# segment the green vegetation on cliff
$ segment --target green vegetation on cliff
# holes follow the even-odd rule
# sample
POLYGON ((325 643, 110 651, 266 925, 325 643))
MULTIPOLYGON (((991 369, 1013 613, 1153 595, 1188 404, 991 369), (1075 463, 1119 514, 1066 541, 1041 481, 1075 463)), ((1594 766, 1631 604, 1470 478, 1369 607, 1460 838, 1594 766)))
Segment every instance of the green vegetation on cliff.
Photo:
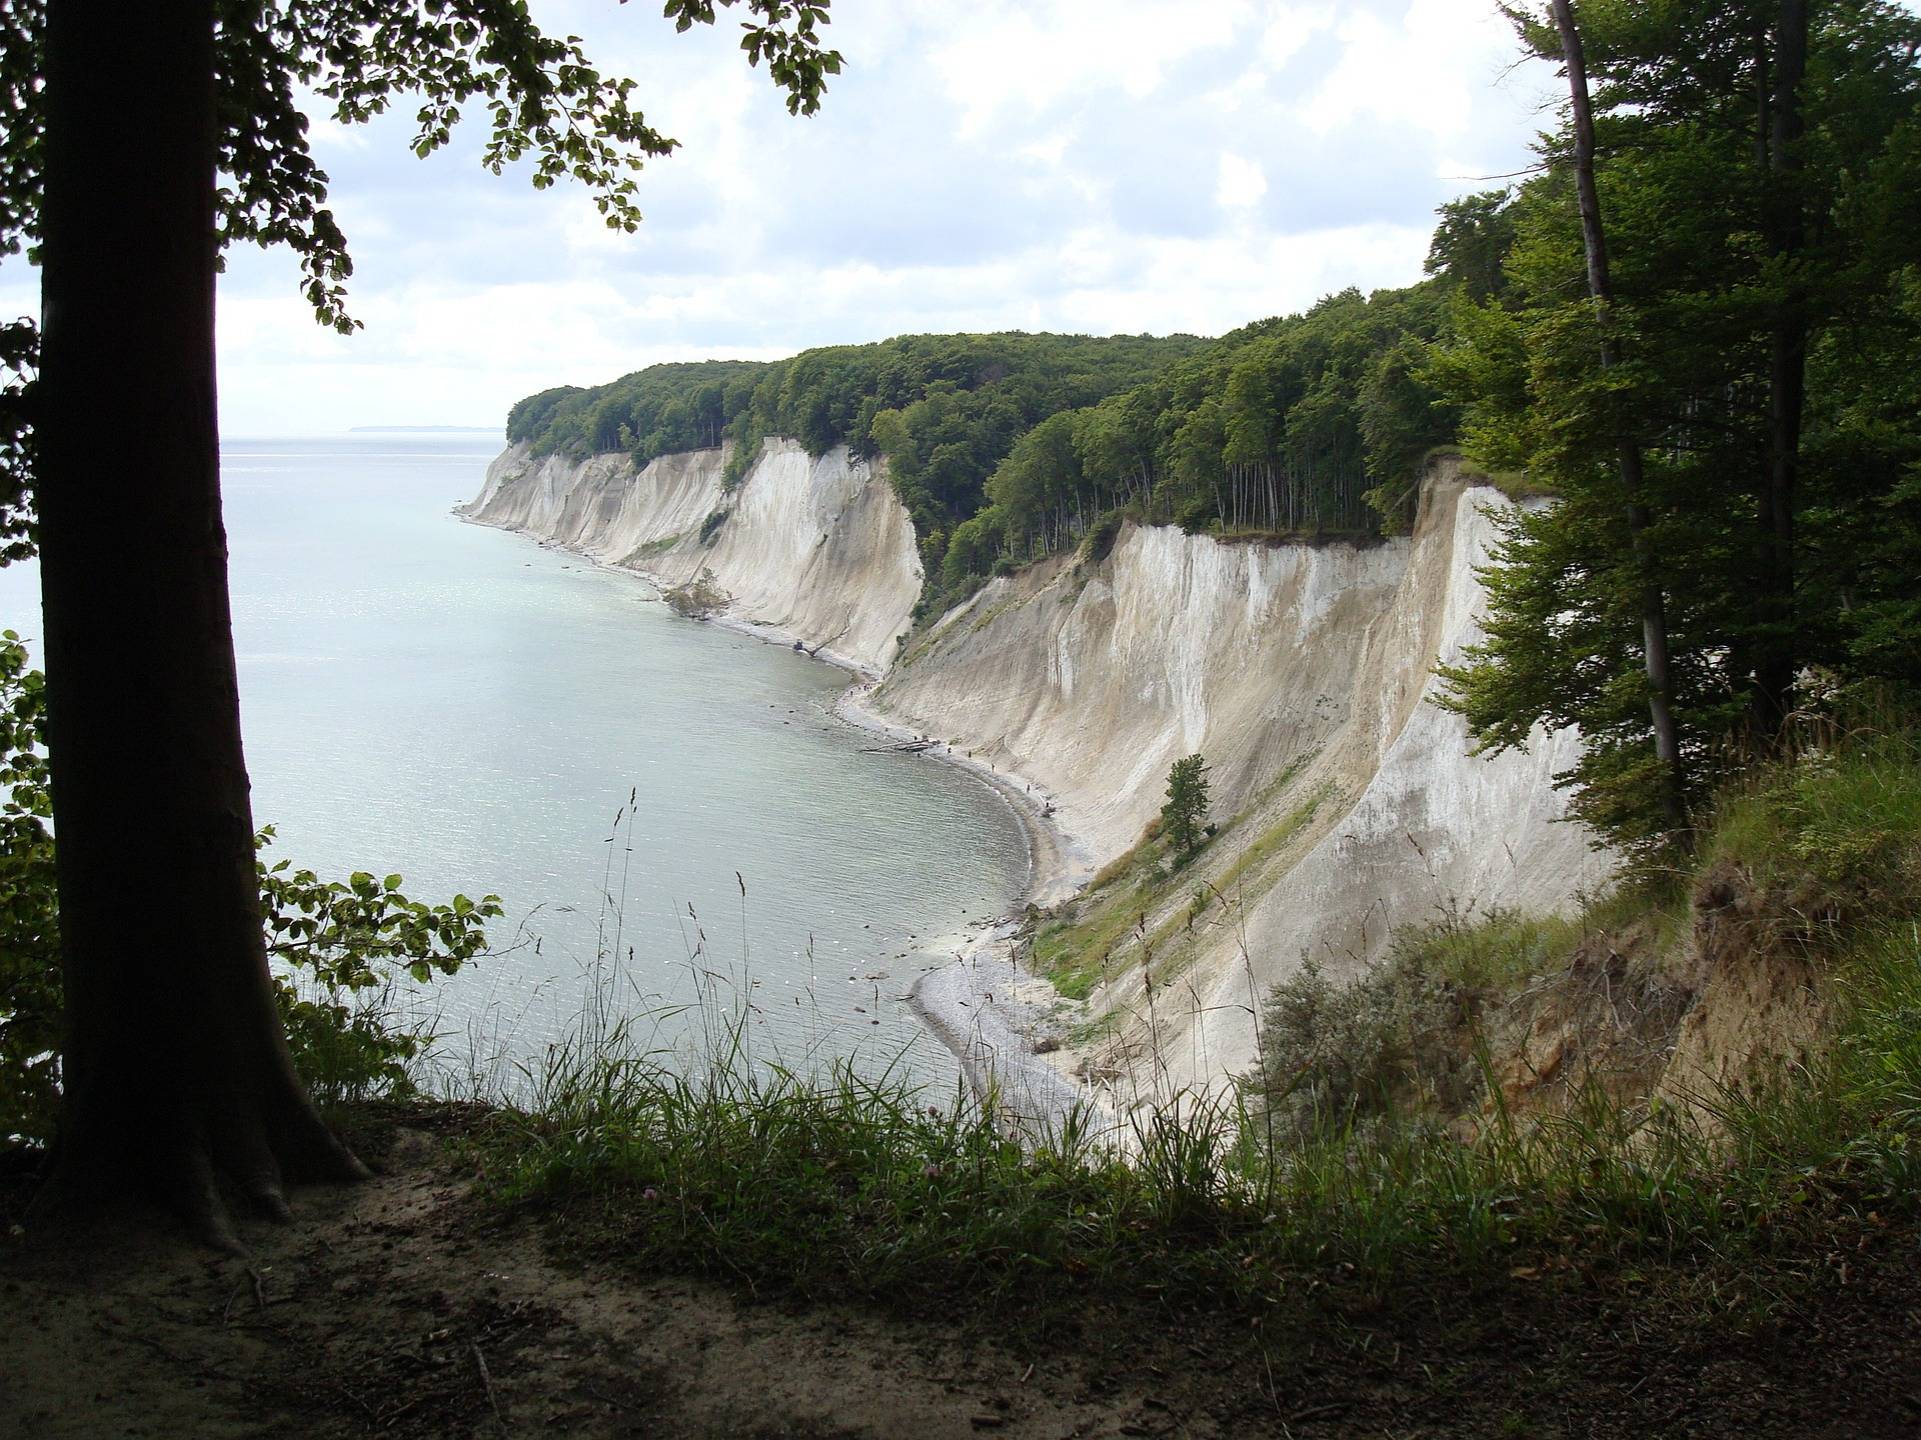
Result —
POLYGON ((886 453, 896 489, 912 514, 930 559, 937 565, 947 532, 980 509, 985 480, 1022 434, 1051 414, 1089 405, 1135 384, 1205 343, 1193 337, 1092 337, 1016 333, 904 337, 871 344, 818 348, 778 362, 721 361, 653 366, 597 388, 559 387, 522 400, 510 412, 507 436, 539 453, 585 454, 627 451, 639 464, 663 454, 735 441, 733 480, 744 474, 767 436, 791 437, 816 456, 841 443, 862 458, 886 453))

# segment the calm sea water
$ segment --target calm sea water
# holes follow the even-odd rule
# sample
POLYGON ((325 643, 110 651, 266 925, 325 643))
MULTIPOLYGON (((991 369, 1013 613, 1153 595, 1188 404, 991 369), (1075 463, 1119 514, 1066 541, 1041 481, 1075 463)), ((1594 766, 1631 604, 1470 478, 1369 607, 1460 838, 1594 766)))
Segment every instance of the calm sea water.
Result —
MULTIPOLYGON (((665 1051, 693 1054, 719 1012, 743 1014, 756 1057, 802 1067, 849 1055, 871 1070, 899 1058, 915 1078, 948 1085, 955 1068, 903 1005, 915 973, 941 958, 922 947, 1010 904, 1025 879, 1027 856, 1013 815, 976 780, 921 758, 862 752, 877 742, 828 713, 846 677, 788 650, 673 617, 644 583, 448 514, 477 491, 498 437, 370 435, 312 440, 227 441, 223 461, 243 713, 257 820, 277 826, 280 853, 324 875, 400 871, 415 899, 499 893, 509 914, 493 931, 504 951, 429 989, 453 1061, 532 1061, 578 1017, 598 986, 665 1051)), ((38 636, 37 595, 30 567, 0 570, 0 624, 38 636)))

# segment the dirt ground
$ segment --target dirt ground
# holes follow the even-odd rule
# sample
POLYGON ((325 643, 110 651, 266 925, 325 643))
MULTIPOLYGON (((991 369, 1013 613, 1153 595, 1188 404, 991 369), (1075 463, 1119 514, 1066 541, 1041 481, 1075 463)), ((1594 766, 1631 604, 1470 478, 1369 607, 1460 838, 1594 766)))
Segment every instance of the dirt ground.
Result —
POLYGON ((693 1437, 1230 1436, 1907 1436, 1921 1433, 1921 1247, 1913 1228, 1866 1222, 1837 1249, 1785 1258, 1729 1293, 1709 1274, 1685 1303, 1649 1300, 1638 1278, 1528 1265, 1480 1290, 1428 1286, 1382 1295, 1332 1277, 1292 1319, 1186 1311, 1156 1296, 1044 1327, 761 1303, 716 1284, 554 1263, 530 1226, 493 1219, 468 1196, 431 1117, 417 1117, 393 1135, 381 1176, 364 1186, 301 1193, 294 1223, 251 1230, 252 1266, 144 1230, 74 1241, 16 1239, 0 1251, 0 1436, 567 1436, 693 1437))

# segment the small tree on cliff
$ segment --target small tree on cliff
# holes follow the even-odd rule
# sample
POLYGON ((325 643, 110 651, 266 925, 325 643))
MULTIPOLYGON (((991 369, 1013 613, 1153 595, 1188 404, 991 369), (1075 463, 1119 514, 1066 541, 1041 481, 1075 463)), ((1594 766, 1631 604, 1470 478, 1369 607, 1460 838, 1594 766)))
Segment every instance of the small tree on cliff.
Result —
POLYGON ((1161 812, 1161 832, 1166 837, 1178 863, 1184 863, 1194 855, 1205 841, 1209 791, 1206 764, 1202 755, 1196 753, 1176 761, 1170 769, 1166 790, 1167 800, 1161 812))
MULTIPOLYGON (((344 124, 368 120, 406 93, 419 96, 417 154, 445 145, 466 104, 486 106, 489 168, 530 160, 537 189, 569 175, 590 185, 611 227, 636 226, 632 170, 674 147, 629 104, 632 81, 600 77, 572 41, 543 36, 521 4, 490 0, 192 0, 116 7, 65 0, 0 0, 0 100, 9 118, 0 148, 0 256, 37 244, 44 274, 39 379, 25 401, 9 386, 0 431, 0 541, 19 515, 30 464, 46 621, 46 691, 67 1025, 65 1108, 53 1196, 68 1201, 144 1188, 183 1210, 217 1241, 234 1242, 220 1193, 228 1185, 271 1213, 285 1213, 284 1182, 365 1174, 321 1123, 296 1073, 277 1017, 260 923, 248 781, 241 741, 218 474, 213 284, 221 246, 237 239, 289 245, 302 259, 305 294, 322 323, 351 331, 343 284, 352 267, 306 141, 298 93, 319 95, 344 124)), ((795 113, 812 113, 839 58, 817 41, 828 1, 748 0, 743 50, 767 67, 795 113)), ((715 20, 715 0, 667 0, 680 30, 715 20)), ((0 358, 31 363, 16 325, 0 358)))

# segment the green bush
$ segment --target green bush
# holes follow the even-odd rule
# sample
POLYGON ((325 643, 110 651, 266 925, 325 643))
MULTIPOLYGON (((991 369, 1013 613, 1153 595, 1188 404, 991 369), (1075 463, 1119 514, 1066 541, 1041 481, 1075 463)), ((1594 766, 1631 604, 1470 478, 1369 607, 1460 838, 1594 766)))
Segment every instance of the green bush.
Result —
POLYGON ((39 1140, 48 1134, 58 1095, 61 1029, 57 965, 58 950, 51 812, 45 757, 39 745, 44 707, 42 675, 27 668, 27 652, 14 631, 0 633, 0 834, 0 1141, 13 1134, 39 1140))
POLYGON ((713 569, 704 567, 694 579, 685 584, 667 588, 662 593, 662 598, 675 613, 685 618, 705 620, 725 610, 731 599, 719 585, 713 569))
POLYGON ((1313 959, 1273 991, 1265 1007, 1258 1070, 1247 1084, 1254 1100, 1279 1127, 1276 1134, 1303 1141, 1315 1135, 1371 1130, 1404 1118, 1444 1117, 1461 1112, 1480 1092, 1480 1075, 1461 1039, 1477 1013, 1476 994, 1431 967, 1426 931, 1403 935, 1381 963, 1348 984, 1331 979, 1313 959))

